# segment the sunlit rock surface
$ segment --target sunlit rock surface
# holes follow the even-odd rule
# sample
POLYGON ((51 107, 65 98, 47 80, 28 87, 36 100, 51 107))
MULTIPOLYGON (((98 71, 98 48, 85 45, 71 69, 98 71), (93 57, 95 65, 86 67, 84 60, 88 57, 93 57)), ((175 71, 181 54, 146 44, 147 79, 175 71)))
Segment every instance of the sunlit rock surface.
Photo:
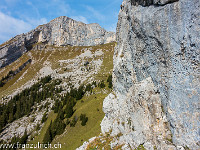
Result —
POLYGON ((63 16, 62 16, 53 20, 46 24, 38 26, 37 28, 25 34, 18 35, 15 37, 0 45, 0 68, 5 66, 11 63, 16 60, 26 52, 30 50, 35 46, 37 46, 37 49, 42 49, 47 45, 64 46, 68 45, 75 46, 92 46, 114 42, 116 37, 114 32, 108 32, 104 29, 100 27, 100 25, 95 23, 91 24, 85 24, 81 22, 76 21, 70 18, 63 16), (43 43, 42 47, 35 44, 37 44, 38 43, 43 43))
POLYGON ((200 101, 199 97, 200 89, 199 74, 200 34, 200 4, 199 0, 187 0, 171 1, 167 0, 153 1, 148 1, 149 5, 143 5, 144 0, 124 0, 121 6, 117 29, 117 44, 114 56, 114 65, 113 76, 114 92, 105 99, 104 106, 105 117, 101 123, 102 133, 110 132, 114 135, 121 133, 123 134, 115 144, 126 144, 122 147, 125 149, 135 148, 142 144, 147 149, 188 149, 196 150, 200 149, 200 101))

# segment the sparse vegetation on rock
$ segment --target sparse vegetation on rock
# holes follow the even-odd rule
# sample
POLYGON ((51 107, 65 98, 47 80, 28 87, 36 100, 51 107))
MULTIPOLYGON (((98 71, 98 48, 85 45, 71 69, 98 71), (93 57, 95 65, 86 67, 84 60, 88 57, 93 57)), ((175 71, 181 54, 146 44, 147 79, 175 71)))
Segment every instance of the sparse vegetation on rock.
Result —
POLYGON ((104 88, 105 86, 104 80, 102 80, 99 84, 98 86, 101 88, 104 88))
POLYGON ((9 104, 1 104, 0 107, 0 130, 8 123, 10 123, 17 119, 29 114, 32 110, 32 106, 34 106, 36 102, 37 103, 38 103, 50 97, 52 93, 57 94, 54 90, 56 85, 60 84, 60 81, 58 80, 52 80, 50 76, 46 76, 48 77, 41 78, 41 79, 38 83, 34 84, 31 88, 28 88, 24 90, 23 91, 12 98, 11 99, 8 103, 9 104))

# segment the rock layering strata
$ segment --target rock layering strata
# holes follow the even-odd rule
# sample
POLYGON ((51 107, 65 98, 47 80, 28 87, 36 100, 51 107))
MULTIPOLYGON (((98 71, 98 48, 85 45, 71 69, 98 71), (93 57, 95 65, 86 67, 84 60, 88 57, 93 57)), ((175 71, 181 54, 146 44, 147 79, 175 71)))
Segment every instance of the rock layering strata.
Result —
MULTIPOLYGON (((19 35, 0 45, 0 68, 5 66, 11 63, 16 60, 24 53, 28 51, 37 43, 43 43, 43 45, 48 45, 63 46, 67 45, 76 46, 92 46, 109 43, 115 41, 115 33, 113 32, 108 32, 99 25, 95 23, 91 24, 85 24, 81 22, 76 21, 70 18, 63 16, 55 19, 44 25, 39 26, 35 29, 25 34, 23 34, 19 35)), ((39 48, 38 46, 37 49, 39 48)))
POLYGON ((111 136, 122 132, 122 135, 117 142, 113 142, 112 145, 119 144, 124 144, 123 149, 135 148, 142 144, 147 150, 152 150, 156 148, 160 150, 177 149, 190 149, 195 150, 200 149, 200 101, 199 97, 200 89, 199 75, 200 33, 200 4, 199 0, 180 0, 175 2, 168 0, 160 0, 161 5, 143 5, 142 2, 136 4, 137 0, 124 0, 121 6, 117 29, 117 44, 114 56, 114 65, 113 76, 114 92, 107 97, 104 102, 103 109, 106 114, 101 124, 102 132, 111 132, 111 136))

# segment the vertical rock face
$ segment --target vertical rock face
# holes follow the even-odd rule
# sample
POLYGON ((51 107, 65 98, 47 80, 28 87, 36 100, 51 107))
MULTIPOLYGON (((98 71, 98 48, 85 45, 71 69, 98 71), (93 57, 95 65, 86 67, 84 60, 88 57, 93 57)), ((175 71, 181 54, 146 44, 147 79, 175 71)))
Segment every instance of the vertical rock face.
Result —
POLYGON ((1 68, 15 61, 16 60, 26 52, 31 49, 33 44, 35 44, 38 40, 38 38, 40 31, 34 30, 31 31, 25 34, 18 35, 15 37, 4 43, 0 45, 0 68, 1 68))
POLYGON ((124 0, 121 7, 117 29, 117 45, 115 50, 113 78, 114 86, 114 94, 109 95, 104 102, 104 111, 106 115, 102 122, 102 132, 107 132, 112 130, 112 134, 117 135, 120 131, 123 135, 118 142, 125 143, 125 147, 136 147, 142 143, 146 149, 171 149, 191 148, 195 150, 200 149, 200 101, 199 97, 200 89, 199 74, 200 34, 200 4, 199 0, 181 0, 177 1, 169 0, 154 0, 150 1, 140 0, 124 0))
POLYGON ((24 53, 32 48, 35 43, 43 43, 44 45, 48 44, 49 45, 62 46, 66 45, 77 46, 92 46, 109 43, 115 41, 115 33, 113 32, 108 32, 104 29, 100 27, 100 25, 94 23, 92 24, 85 24, 81 22, 76 21, 70 18, 63 16, 62 16, 55 19, 44 25, 39 26, 35 29, 25 34, 19 35, 6 42, 1 45, 0 46, 0 68, 5 66, 11 63, 17 59, 24 53))

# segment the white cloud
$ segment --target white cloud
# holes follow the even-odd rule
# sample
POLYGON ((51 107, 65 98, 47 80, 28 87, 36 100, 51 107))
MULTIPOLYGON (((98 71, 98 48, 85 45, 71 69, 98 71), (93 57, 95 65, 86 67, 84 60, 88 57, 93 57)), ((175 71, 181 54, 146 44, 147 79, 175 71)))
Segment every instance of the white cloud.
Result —
POLYGON ((71 18, 77 21, 84 22, 82 23, 88 24, 88 22, 87 18, 86 18, 82 16, 72 16, 71 18))
POLYGON ((17 19, 11 16, 5 14, 1 12, 0 13, 0 42, 4 42, 10 39, 10 38, 15 36, 19 34, 25 33, 33 29, 38 25, 43 24, 47 22, 48 21, 44 18, 37 20, 30 19, 26 21, 25 21, 21 19, 17 19))
POLYGON ((50 16, 53 15, 57 15, 58 17, 61 16, 66 16, 73 11, 68 3, 65 2, 67 1, 59 0, 49 0, 47 4, 45 4, 46 8, 48 8, 47 10, 50 16))
POLYGON ((86 6, 86 8, 90 13, 91 11, 91 13, 93 16, 95 18, 102 21, 105 20, 105 16, 103 15, 93 8, 89 6, 86 6))
POLYGON ((40 17, 40 14, 38 8, 34 5, 31 3, 33 2, 27 1, 27 5, 31 6, 34 11, 35 15, 37 15, 37 17, 40 17))
POLYGON ((31 27, 34 28, 38 26, 39 25, 46 24, 48 22, 46 18, 36 19, 26 18, 26 21, 33 26, 31 27))
POLYGON ((31 30, 32 26, 28 23, 23 21, 23 20, 16 19, 1 12, 0 13, 0 36, 1 34, 0 39, 1 41, 5 41, 7 40, 13 36, 15 36, 15 35, 23 33, 28 31, 31 30))

